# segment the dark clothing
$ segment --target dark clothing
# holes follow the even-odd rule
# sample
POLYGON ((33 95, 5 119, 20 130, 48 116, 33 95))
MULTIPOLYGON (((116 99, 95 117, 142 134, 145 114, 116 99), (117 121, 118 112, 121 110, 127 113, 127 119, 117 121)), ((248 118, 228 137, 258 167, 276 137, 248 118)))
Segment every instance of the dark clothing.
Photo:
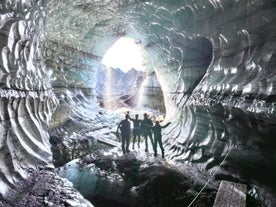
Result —
POLYGON ((138 149, 140 146, 140 128, 141 120, 137 119, 131 119, 130 117, 130 119, 133 123, 133 132, 132 130, 133 138, 133 148, 134 150, 134 145, 137 137, 138 139, 138 149))
POLYGON ((119 125, 119 126, 121 133, 121 134, 126 135, 130 135, 131 130, 130 127, 130 122, 126 119, 125 119, 121 121, 119 125))
POLYGON ((122 150, 124 154, 127 152, 129 152, 129 145, 131 129, 130 128, 130 121, 129 123, 128 119, 125 119, 121 121, 118 126, 118 130, 119 128, 121 132, 122 144, 122 150))
POLYGON ((131 121, 133 121, 133 129, 140 129, 141 120, 137 119, 132 119, 130 118, 131 121))
POLYGON ((170 124, 170 122, 164 126, 161 126, 159 123, 152 127, 152 129, 154 136, 154 150, 155 148, 154 152, 155 152, 154 156, 157 156, 157 145, 158 143, 161 150, 163 159, 164 157, 164 150, 162 142, 162 138, 161 129, 165 128, 166 127, 170 124))
POLYGON ((152 135, 151 128, 153 125, 152 121, 148 118, 146 117, 142 120, 141 125, 141 132, 145 140, 145 150, 147 153, 148 149, 148 138, 149 136, 154 152, 155 152, 154 142, 153 139, 152 135))

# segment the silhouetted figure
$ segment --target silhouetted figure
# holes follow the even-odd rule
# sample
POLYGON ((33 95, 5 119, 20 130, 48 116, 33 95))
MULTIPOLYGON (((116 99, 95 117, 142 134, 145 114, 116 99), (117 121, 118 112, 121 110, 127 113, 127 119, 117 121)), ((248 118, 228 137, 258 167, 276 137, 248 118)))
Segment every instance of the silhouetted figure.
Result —
POLYGON ((125 115, 125 119, 120 122, 118 126, 117 131, 117 133, 120 128, 122 143, 122 148, 123 154, 128 153, 129 151, 129 145, 131 129, 130 128, 130 123, 128 119, 129 119, 129 115, 127 115, 129 114, 125 115))
POLYGON ((153 139, 152 136, 151 128, 153 125, 152 121, 148 118, 148 114, 146 113, 144 114, 144 118, 141 122, 141 132, 145 140, 145 151, 148 152, 148 138, 149 136, 153 149, 154 150, 155 150, 154 145, 153 139))
POLYGON ((135 116, 135 119, 130 118, 130 119, 133 123, 133 132, 132 130, 133 138, 133 145, 132 149, 134 150, 134 145, 137 137, 138 139, 137 138, 138 144, 138 148, 140 148, 140 131, 141 121, 143 121, 139 119, 138 120, 139 116, 137 113, 135 116))
POLYGON ((156 121, 154 126, 152 128, 154 136, 154 149, 155 147, 154 153, 155 151, 154 155, 156 158, 157 154, 157 144, 159 144, 162 154, 162 158, 164 158, 164 150, 162 142, 162 138, 161 129, 162 129, 168 126, 171 122, 170 122, 163 126, 160 125, 159 121, 156 121))

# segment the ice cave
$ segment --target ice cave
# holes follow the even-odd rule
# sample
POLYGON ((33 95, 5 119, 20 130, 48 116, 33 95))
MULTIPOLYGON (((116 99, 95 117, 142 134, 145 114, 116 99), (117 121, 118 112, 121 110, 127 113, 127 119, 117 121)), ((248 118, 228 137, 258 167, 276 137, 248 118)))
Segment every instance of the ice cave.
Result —
POLYGON ((145 207, 210 207, 214 206, 253 207, 276 207, 276 0, 0 0, 0 97, 0 207, 145 207), (146 137, 141 136, 140 145, 131 138, 129 153, 123 154, 121 147, 122 139, 116 129, 127 113, 133 118, 137 113, 141 120, 146 112, 152 121, 171 124, 162 130, 162 138, 165 154, 163 159, 158 147, 156 157, 149 141, 149 151, 145 152, 146 137), (242 204, 232 203, 219 204, 220 189, 224 190, 225 197, 231 197, 230 193, 236 193, 236 198, 241 197, 242 204), (242 190, 229 190, 228 184, 242 186, 242 190), (125 46, 118 46, 122 41, 125 46))

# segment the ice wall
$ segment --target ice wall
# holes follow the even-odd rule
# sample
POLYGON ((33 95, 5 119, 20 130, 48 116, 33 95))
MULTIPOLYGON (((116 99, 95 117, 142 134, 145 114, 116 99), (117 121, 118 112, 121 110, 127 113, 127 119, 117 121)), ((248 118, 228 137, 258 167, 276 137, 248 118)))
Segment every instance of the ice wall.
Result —
POLYGON ((47 70, 42 57, 42 46, 44 27, 44 20, 46 13, 44 1, 2 1, 0 4, 0 32, 1 36, 0 43, 1 56, 0 61, 0 109, 0 126, 1 130, 0 135, 0 148, 1 152, 0 159, 0 192, 3 197, 12 197, 17 191, 15 185, 26 178, 30 172, 38 168, 52 168, 52 155, 49 143, 48 126, 54 109, 57 103, 54 93, 51 90, 49 71, 47 70))
POLYGON ((1 153, 0 160, 0 192, 3 197, 12 197, 16 190, 16 184, 27 177, 30 171, 38 168, 53 167, 52 162, 52 155, 49 143, 49 137, 47 129, 53 111, 57 103, 54 93, 50 90, 49 73, 46 69, 41 53, 44 23, 44 18, 46 14, 44 1, 2 1, 0 4, 0 33, 1 37, 0 44, 1 55, 0 62, 0 82, 1 86, 0 91, 0 121, 0 126, 1 130, 0 135, 0 149, 1 153))
POLYGON ((22 0, 3 0, 0 4, 0 49, 1 53, 0 62, 0 206, 10 207, 35 206, 86 206, 92 207, 92 204, 85 199, 73 188, 71 183, 57 176, 54 172, 53 159, 49 139, 48 128, 53 114, 58 104, 58 100, 52 89, 51 80, 52 71, 50 67, 46 67, 43 55, 42 45, 44 41, 45 27, 45 19, 47 12, 47 1, 39 0, 32 0, 28 1, 22 0))

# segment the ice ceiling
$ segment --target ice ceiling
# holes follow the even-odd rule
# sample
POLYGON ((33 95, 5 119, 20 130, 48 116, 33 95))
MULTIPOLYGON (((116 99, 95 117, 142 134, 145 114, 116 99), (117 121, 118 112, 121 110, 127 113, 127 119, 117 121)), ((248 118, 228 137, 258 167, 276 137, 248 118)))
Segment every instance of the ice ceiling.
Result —
POLYGON ((166 120, 173 122, 164 132, 164 141, 167 158, 185 163, 201 163, 207 171, 220 164, 228 153, 228 158, 223 167, 228 170, 238 172, 248 177, 261 178, 263 182, 268 182, 276 172, 276 122, 275 111, 276 75, 275 71, 276 25, 276 2, 272 0, 170 0, 155 1, 113 0, 100 1, 94 0, 62 0, 44 1, 4 0, 0 5, 0 30, 1 38, 0 45, 1 53, 0 70, 1 86, 0 117, 1 121, 0 144, 1 151, 0 160, 0 191, 4 197, 20 178, 26 178, 30 169, 53 166, 49 141, 48 126, 52 129, 62 127, 70 135, 98 129, 100 123, 109 122, 104 117, 105 112, 99 105, 99 96, 103 96, 101 81, 105 81, 101 72, 103 68, 101 61, 106 51, 121 37, 131 37, 146 50, 145 66, 149 83, 154 82, 153 86, 145 84, 145 96, 158 102, 165 106, 166 120), (160 95, 154 97, 155 92, 160 95))

